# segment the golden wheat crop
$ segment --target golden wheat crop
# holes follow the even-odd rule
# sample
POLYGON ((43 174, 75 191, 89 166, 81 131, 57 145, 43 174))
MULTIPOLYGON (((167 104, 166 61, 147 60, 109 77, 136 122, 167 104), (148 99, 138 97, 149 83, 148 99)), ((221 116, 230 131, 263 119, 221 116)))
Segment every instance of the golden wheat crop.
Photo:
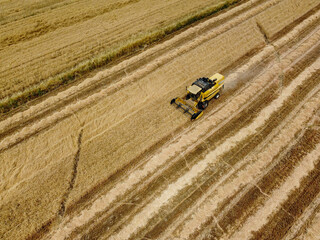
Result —
MULTIPOLYGON (((123 1, 113 1, 105 5, 105 1, 97 0, 93 3, 85 1, 54 5, 50 10, 46 8, 36 11, 29 16, 18 16, 9 22, 4 22, 0 29, 3 33, 0 40, 0 56, 3 60, 0 73, 1 99, 0 106, 2 112, 56 88, 61 84, 65 84, 88 72, 105 65, 116 58, 137 50, 150 44, 194 22, 230 5, 238 0, 213 1, 209 4, 206 0, 184 3, 183 1, 173 0, 168 3, 162 3, 158 1, 133 0, 123 1)), ((4 11, 4 18, 6 18, 6 11, 4 11)), ((11 20, 9 12, 7 18, 11 20)), ((21 7, 19 3, 15 8, 21 7)), ((2 7, 6 9, 6 4, 2 7)))

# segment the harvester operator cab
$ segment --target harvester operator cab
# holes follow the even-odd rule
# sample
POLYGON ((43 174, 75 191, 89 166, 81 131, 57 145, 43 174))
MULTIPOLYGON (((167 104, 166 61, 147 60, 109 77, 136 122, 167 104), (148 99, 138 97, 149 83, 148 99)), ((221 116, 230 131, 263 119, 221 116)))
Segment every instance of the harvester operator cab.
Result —
POLYGON ((216 85, 216 80, 218 79, 214 79, 212 80, 208 78, 209 84, 210 84, 210 88, 216 85))
POLYGON ((196 80, 191 86, 187 88, 188 93, 186 98, 189 99, 191 98, 194 101, 198 100, 202 91, 203 93, 207 91, 216 85, 216 82, 214 82, 218 79, 211 79, 203 77, 196 80))
POLYGON ((187 90, 188 93, 186 97, 187 100, 191 98, 194 102, 195 101, 200 97, 201 91, 202 90, 199 86, 195 85, 192 85, 188 87, 187 90))

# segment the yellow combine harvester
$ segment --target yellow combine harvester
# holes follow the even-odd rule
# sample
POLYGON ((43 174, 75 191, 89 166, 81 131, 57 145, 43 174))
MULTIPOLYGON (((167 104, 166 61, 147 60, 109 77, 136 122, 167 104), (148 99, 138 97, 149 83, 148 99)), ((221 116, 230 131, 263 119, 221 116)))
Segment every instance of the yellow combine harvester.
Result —
POLYGON ((178 108, 182 109, 185 113, 189 113, 191 116, 191 121, 200 118, 203 114, 202 110, 204 110, 208 105, 209 101, 213 98, 218 99, 220 96, 220 92, 224 85, 224 76, 216 72, 212 77, 208 78, 203 77, 196 80, 191 86, 187 87, 187 95, 182 98, 175 98, 171 100, 171 104, 176 104, 178 108))

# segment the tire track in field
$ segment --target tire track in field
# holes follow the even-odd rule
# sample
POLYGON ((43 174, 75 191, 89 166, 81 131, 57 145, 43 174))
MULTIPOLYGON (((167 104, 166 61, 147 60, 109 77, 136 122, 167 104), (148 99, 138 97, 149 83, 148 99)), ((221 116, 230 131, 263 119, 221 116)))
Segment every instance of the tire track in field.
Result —
MULTIPOLYGON (((250 12, 235 18, 211 31, 202 36, 198 37, 196 41, 192 41, 168 54, 165 55, 157 59, 152 63, 150 63, 141 69, 136 71, 128 76, 121 79, 122 80, 97 93, 93 94, 87 98, 76 103, 72 104, 72 108, 76 111, 87 105, 91 104, 106 95, 108 95, 126 85, 138 79, 157 68, 157 67, 194 48, 200 44, 226 31, 261 12, 267 8, 279 2, 281 0, 273 0, 249 10, 250 12)), ((34 114, 34 113, 53 105, 71 95, 109 75, 117 69, 124 69, 128 62, 136 61, 171 45, 175 42, 200 31, 201 29, 222 18, 223 15, 217 17, 209 20, 198 26, 189 29, 185 32, 159 46, 157 46, 133 58, 105 71, 99 72, 94 78, 89 78, 78 85, 70 88, 67 90, 37 105, 32 107, 24 112, 20 113, 9 118, 0 123, 0 129, 5 129, 16 122, 21 120, 34 114)), ((48 124, 50 124, 70 114, 70 105, 58 113, 53 114, 50 118, 54 118, 55 119, 48 124)), ((3 148, 1 142, 0 144, 0 149, 3 148)), ((36 128, 34 131, 39 131, 39 128, 36 128)), ((240 9, 234 8, 238 11, 240 9)))
MULTIPOLYGON (((194 213, 186 218, 187 223, 185 225, 181 224, 183 229, 189 230, 186 233, 178 228, 175 229, 175 235, 177 240, 182 236, 187 239, 199 239, 198 235, 201 233, 202 237, 204 235, 210 230, 209 234, 206 236, 215 237, 221 236, 225 231, 221 224, 219 220, 221 220, 220 216, 224 216, 225 213, 235 206, 234 205, 233 202, 240 200, 234 196, 242 196, 245 190, 243 185, 247 186, 255 178, 251 177, 247 178, 246 175, 241 174, 246 170, 247 170, 255 174, 263 169, 262 164, 265 164, 260 162, 260 166, 256 166, 256 169, 254 164, 252 168, 256 170, 256 172, 250 169, 248 169, 248 165, 254 163, 254 158, 253 156, 257 154, 258 150, 254 149, 250 155, 248 156, 249 162, 241 163, 242 165, 237 164, 234 169, 240 173, 234 172, 230 176, 226 176, 223 182, 213 191, 207 193, 202 200, 202 201, 196 209, 194 213), (222 183, 225 183, 227 187, 231 187, 231 191, 223 192, 224 187, 222 183), (230 182, 237 185, 234 186, 229 184, 230 182), (242 181, 244 182, 237 182, 237 179, 242 181), (212 215, 216 213, 220 215, 212 215), (191 225, 191 229, 187 228, 191 225), (205 217, 203 220, 203 215, 205 217)), ((258 148, 262 148, 265 153, 266 149, 262 146, 260 146, 264 144, 259 144, 258 148)), ((263 157, 262 153, 259 155, 263 157)))
MULTIPOLYGON (((301 124, 308 122, 308 118, 312 120, 313 109, 318 107, 313 100, 313 103, 308 102, 295 116, 293 120, 287 124, 266 148, 258 153, 252 153, 248 158, 249 163, 237 174, 220 186, 197 211, 193 217, 189 221, 180 231, 180 238, 198 239, 197 237, 201 232, 201 236, 213 237, 221 237, 221 235, 225 233, 226 229, 230 229, 229 224, 236 224, 237 219, 243 217, 242 215, 247 213, 247 205, 254 201, 257 194, 261 194, 257 184, 261 178, 259 175, 262 176, 271 171, 279 162, 282 154, 279 155, 280 159, 274 160, 282 149, 284 148, 285 152, 289 151, 290 143, 295 137, 298 131, 299 133, 301 124), (240 193, 236 193, 241 186, 246 186, 240 193), (206 223, 203 218, 205 215, 208 220, 206 223), (253 189, 255 191, 248 192, 249 189, 253 189), (223 201, 227 201, 227 205, 223 204, 223 201), (308 113, 306 113, 305 109, 308 109, 308 113), (219 209, 220 204, 223 209, 219 209), (190 225, 193 229, 189 229, 190 225), (235 193, 238 195, 233 195, 235 193)), ((305 134, 303 130, 301 134, 305 134)), ((319 93, 317 98, 319 100, 319 93)))
MULTIPOLYGON (((116 193, 120 195, 119 189, 125 189, 136 182, 137 179, 141 179, 141 177, 137 177, 139 176, 132 174, 134 175, 129 176, 129 181, 122 182, 120 186, 115 187, 116 191, 115 193, 111 193, 110 192, 108 197, 103 200, 101 199, 98 204, 98 202, 94 203, 92 208, 90 209, 95 209, 96 213, 100 211, 108 205, 106 201, 110 203, 114 200, 106 200, 112 196, 116 193), (103 203, 104 201, 103 208, 99 207, 99 203, 101 205, 102 201, 103 203)), ((262 79, 260 85, 263 84, 263 85, 259 87, 258 85, 252 85, 252 89, 256 89, 250 94, 246 92, 244 92, 244 96, 236 100, 233 104, 239 103, 239 101, 241 98, 241 103, 246 102, 248 97, 250 98, 251 94, 255 93, 257 89, 261 88, 265 83, 265 79, 262 79)), ((79 219, 83 219, 81 215, 78 218, 74 219, 74 224, 69 223, 70 226, 74 225, 74 227, 79 226, 79 222, 80 222, 84 221, 79 219)), ((149 171, 145 169, 142 169, 140 174, 148 174, 149 171)), ((215 117, 210 121, 216 121, 220 118, 219 115, 215 115, 215 117)), ((263 59, 264 55, 262 54, 261 56, 256 58, 255 60, 260 61, 258 60, 263 59)), ((292 62, 296 57, 297 53, 296 53, 291 56, 292 62)), ((83 213, 83 215, 87 215, 94 216, 91 212, 90 215, 88 211, 88 213, 83 213)), ((161 158, 160 159, 154 158, 156 162, 157 164, 161 158)), ((179 146, 184 146, 181 142, 176 145, 179 146)), ((228 111, 233 112, 233 108, 229 108, 228 111)), ((194 134, 193 132, 189 137, 193 138, 194 134)), ((168 154, 168 152, 164 154, 162 158, 168 154)), ((269 48, 268 49, 271 53, 273 50, 269 48)), ((248 68, 248 64, 247 66, 244 66, 244 68, 248 68)), ((194 137, 197 138, 197 135, 194 137)), ((203 125, 201 129, 203 129, 203 125)), ((172 151, 171 149, 169 152, 172 151)), ((302 49, 301 52, 303 52, 302 49)), ((232 76, 235 77, 235 75, 232 76)), ((150 166, 152 166, 151 163, 150 166)))
POLYGON ((282 95, 271 103, 268 107, 264 108, 261 112, 250 125, 243 128, 235 135, 231 137, 225 142, 221 144, 217 150, 209 153, 205 158, 205 159, 199 162, 190 169, 190 171, 169 186, 166 190, 162 192, 160 196, 150 203, 140 212, 122 229, 118 233, 111 237, 111 239, 127 239, 134 235, 139 228, 146 226, 149 220, 176 195, 198 177, 208 166, 217 161, 211 159, 216 159, 236 146, 237 143, 243 140, 247 137, 254 134, 260 126, 261 128, 274 111, 280 108, 294 90, 299 86, 315 72, 315 69, 319 69, 320 65, 320 58, 315 63, 304 71, 287 87, 283 90, 282 95))
POLYGON ((81 130, 78 137, 78 149, 75 155, 74 160, 73 166, 73 170, 69 184, 69 186, 67 190, 62 199, 60 208, 57 215, 64 216, 65 212, 65 205, 72 190, 73 190, 75 181, 76 179, 78 169, 78 165, 80 158, 81 147, 82 141, 83 129, 81 129, 81 130))

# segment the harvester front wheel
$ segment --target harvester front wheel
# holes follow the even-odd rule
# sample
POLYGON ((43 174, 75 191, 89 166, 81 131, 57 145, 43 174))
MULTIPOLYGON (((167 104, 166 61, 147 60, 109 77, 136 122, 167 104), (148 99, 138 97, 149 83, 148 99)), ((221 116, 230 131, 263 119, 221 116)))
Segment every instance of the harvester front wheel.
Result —
POLYGON ((202 111, 198 111, 200 112, 195 113, 191 116, 191 120, 195 120, 199 118, 202 114, 202 111))
POLYGON ((208 106, 208 102, 206 101, 202 102, 199 102, 198 104, 198 108, 202 110, 203 110, 208 106))
POLYGON ((218 93, 213 97, 216 99, 218 99, 220 97, 220 93, 218 93))

